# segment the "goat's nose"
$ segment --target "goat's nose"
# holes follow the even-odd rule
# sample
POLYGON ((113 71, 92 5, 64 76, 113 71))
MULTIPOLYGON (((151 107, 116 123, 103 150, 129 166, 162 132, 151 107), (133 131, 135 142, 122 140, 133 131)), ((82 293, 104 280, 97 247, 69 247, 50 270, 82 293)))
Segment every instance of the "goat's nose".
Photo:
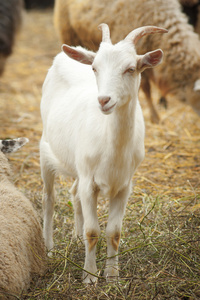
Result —
POLYGON ((110 101, 111 97, 107 96, 100 96, 99 95, 98 100, 102 107, 103 107, 110 101))

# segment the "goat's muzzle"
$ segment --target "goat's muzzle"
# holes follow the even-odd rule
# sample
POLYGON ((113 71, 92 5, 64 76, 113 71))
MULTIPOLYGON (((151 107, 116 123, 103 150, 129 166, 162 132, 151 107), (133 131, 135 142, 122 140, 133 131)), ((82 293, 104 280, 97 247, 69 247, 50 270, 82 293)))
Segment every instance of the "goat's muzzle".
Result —
POLYGON ((110 101, 111 97, 107 96, 99 96, 98 99, 99 102, 102 107, 102 108, 110 101))

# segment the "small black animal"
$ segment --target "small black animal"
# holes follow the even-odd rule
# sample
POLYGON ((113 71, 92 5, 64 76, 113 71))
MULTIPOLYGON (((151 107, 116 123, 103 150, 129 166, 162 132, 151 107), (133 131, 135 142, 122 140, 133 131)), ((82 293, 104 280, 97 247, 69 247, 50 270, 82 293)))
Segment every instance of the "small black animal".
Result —
POLYGON ((12 54, 14 44, 16 35, 20 27, 22 20, 23 0, 0 0, 0 75, 2 75, 4 70, 6 61, 8 57, 12 54))

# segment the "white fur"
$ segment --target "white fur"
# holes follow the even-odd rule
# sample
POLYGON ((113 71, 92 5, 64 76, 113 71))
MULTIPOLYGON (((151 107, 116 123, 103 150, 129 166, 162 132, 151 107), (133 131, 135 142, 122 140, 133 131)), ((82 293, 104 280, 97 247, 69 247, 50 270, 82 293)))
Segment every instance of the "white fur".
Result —
MULTIPOLYGON (((43 132, 40 145, 41 165, 42 176, 44 183, 44 193, 43 197, 44 211, 44 236, 48 249, 53 248, 53 214, 55 198, 53 184, 55 174, 61 173, 67 176, 71 176, 76 179, 71 191, 73 195, 75 218, 76 235, 84 236, 86 250, 85 269, 93 273, 97 272, 95 250, 100 230, 97 215, 97 197, 99 192, 110 198, 110 205, 108 222, 106 231, 108 256, 105 273, 105 277, 118 276, 118 261, 117 254, 123 216, 131 188, 131 178, 144 157, 144 136, 145 132, 142 112, 138 99, 138 91, 140 83, 140 72, 145 68, 146 58, 137 55, 132 42, 124 40, 115 45, 105 42, 101 43, 100 48, 95 57, 92 66, 83 64, 70 58, 63 52, 57 55, 48 73, 44 83, 41 107, 41 112, 43 123, 43 132), (103 106, 97 100, 104 96, 110 97, 110 101, 103 106), (136 69, 133 75, 127 70, 132 67, 136 69), (96 70, 94 75, 92 67, 96 70)), ((88 283, 97 279, 93 276, 84 272, 84 282, 88 283)), ((87 55, 87 51, 79 47, 74 49, 87 55)))

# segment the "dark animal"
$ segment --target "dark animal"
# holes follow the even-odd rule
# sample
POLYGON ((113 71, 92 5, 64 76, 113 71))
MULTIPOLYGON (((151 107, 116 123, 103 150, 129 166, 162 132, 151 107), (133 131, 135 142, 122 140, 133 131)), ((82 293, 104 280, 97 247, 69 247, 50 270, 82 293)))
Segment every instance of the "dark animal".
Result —
POLYGON ((1 76, 4 70, 5 66, 5 64, 7 59, 12 53, 15 40, 16 34, 19 29, 21 24, 22 18, 23 1, 21 0, 0 0, 0 74, 1 76))
POLYGON ((187 15, 189 24, 193 25, 194 27, 195 28, 197 24, 198 16, 198 11, 200 3, 200 1, 198 0, 179 0, 180 4, 181 2, 183 12, 187 15))
POLYGON ((41 9, 50 8, 54 6, 54 0, 24 0, 25 9, 27 10, 36 9, 41 9))

